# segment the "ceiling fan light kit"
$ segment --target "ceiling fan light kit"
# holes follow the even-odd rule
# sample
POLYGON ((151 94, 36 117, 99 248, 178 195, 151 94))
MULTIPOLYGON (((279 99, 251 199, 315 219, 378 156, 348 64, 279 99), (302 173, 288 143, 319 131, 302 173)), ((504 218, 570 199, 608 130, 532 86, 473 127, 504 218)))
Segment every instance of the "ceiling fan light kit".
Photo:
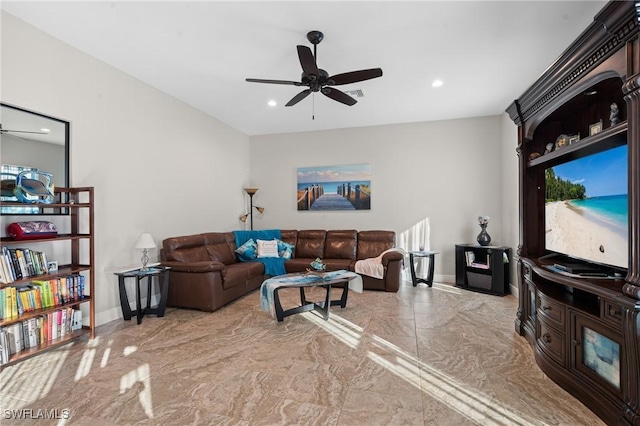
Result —
POLYGON ((298 57, 303 71, 301 77, 301 81, 275 80, 247 78, 247 82, 301 86, 308 87, 293 97, 285 106, 289 107, 298 103, 312 93, 319 92, 331 99, 349 106, 356 104, 357 102, 353 97, 331 86, 344 85, 381 77, 383 73, 381 68, 375 68, 348 72, 330 76, 328 72, 323 69, 317 67, 317 45, 324 39, 324 34, 320 31, 315 30, 307 33, 307 39, 314 47, 313 53, 308 46, 300 45, 297 46, 298 57))

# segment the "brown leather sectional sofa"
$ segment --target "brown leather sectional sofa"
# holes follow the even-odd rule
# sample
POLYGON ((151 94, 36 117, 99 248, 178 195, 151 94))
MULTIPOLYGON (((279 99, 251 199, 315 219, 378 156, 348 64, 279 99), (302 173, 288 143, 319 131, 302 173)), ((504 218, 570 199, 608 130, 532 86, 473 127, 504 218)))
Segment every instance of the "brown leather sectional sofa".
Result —
MULTIPOLYGON (((164 239, 161 254, 162 265, 171 267, 167 305, 212 312, 254 290, 258 289, 266 278, 263 264, 255 261, 241 262, 235 253, 236 245, 233 232, 214 232, 164 239)), ((295 246, 293 258, 285 261, 285 268, 288 273, 305 271, 316 257, 322 258, 328 270, 345 269, 355 271, 355 261, 377 257, 386 250, 395 247, 395 235, 394 231, 318 230, 281 230, 281 240, 295 246)), ((388 252, 381 258, 384 269, 384 275, 382 279, 362 275, 364 290, 382 290, 395 293, 399 287, 403 256, 400 252, 388 252)))

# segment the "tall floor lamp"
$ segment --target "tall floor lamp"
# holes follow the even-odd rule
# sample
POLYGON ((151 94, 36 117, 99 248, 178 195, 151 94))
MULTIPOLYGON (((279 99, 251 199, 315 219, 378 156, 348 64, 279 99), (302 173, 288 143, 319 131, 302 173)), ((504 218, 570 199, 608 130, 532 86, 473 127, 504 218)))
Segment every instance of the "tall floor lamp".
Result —
MULTIPOLYGON (((244 188, 245 192, 249 195, 250 199, 250 207, 249 212, 244 214, 240 216, 240 220, 244 223, 250 216, 250 229, 253 230, 253 198, 254 194, 258 191, 258 188, 244 188)), ((255 208, 258 212, 263 213, 265 209, 262 207, 255 206, 255 208)))

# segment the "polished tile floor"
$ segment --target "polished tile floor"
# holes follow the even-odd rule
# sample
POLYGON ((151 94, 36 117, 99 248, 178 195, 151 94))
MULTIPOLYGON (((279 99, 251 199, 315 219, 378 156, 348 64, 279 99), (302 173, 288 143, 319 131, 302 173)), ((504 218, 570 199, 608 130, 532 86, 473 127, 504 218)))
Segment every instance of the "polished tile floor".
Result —
MULTIPOLYGON (((118 320, 98 328, 96 340, 82 340, 9 367, 0 373, 0 405, 2 424, 35 424, 13 419, 17 416, 40 417, 38 424, 117 425, 144 424, 173 425, 509 425, 603 425, 600 420, 576 400, 548 379, 534 363, 531 347, 513 331, 517 301, 513 296, 499 297, 465 291, 443 284, 413 287, 405 281, 397 294, 378 292, 350 293, 347 309, 333 308, 329 322, 312 313, 291 316, 279 324, 260 308, 257 291, 212 314, 169 308, 164 318, 145 317, 142 324, 118 320)), ((293 306, 299 292, 295 289, 281 291, 285 306, 293 306)))

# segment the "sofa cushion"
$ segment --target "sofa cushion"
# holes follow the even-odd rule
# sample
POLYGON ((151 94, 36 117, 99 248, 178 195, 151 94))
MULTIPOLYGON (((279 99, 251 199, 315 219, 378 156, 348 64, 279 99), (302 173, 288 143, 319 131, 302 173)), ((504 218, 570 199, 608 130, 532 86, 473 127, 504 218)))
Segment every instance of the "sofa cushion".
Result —
POLYGON ((191 235, 193 236, 178 237, 170 238, 163 240, 163 250, 166 256, 166 260, 170 261, 185 262, 197 262, 211 260, 204 244, 204 237, 201 235, 191 235))
POLYGON ((247 265, 247 263, 237 263, 232 265, 227 268, 225 276, 222 285, 224 289, 228 289, 232 287, 240 286, 244 287, 249 276, 247 265))
POLYGON ((324 258, 324 250, 326 234, 326 230, 301 230, 298 231, 296 247, 294 255, 297 258, 309 258, 314 259, 318 257, 324 258))
MULTIPOLYGON (((290 244, 295 247, 297 243, 297 239, 298 231, 296 230, 281 230, 281 240, 286 243, 290 244)), ((294 256, 295 254, 295 249, 294 251, 294 256)))
POLYGON ((395 247, 395 232, 391 231, 360 231, 358 234, 357 260, 372 258, 376 257, 386 250, 395 247))
POLYGON ((311 268, 310 263, 314 261, 315 258, 296 258, 298 257, 287 260, 285 263, 285 268, 287 273, 304 272, 311 268))
POLYGON ((355 264, 355 260, 347 259, 335 259, 327 258, 323 260, 327 271, 348 270, 353 270, 355 264))
POLYGON ((216 232, 214 233, 207 233, 203 234, 205 241, 205 243, 210 259, 216 261, 223 263, 227 265, 234 263, 237 261, 235 254, 234 255, 235 243, 233 233, 229 232, 223 233, 216 232))
POLYGON ((330 230, 326 232, 326 237, 324 253, 324 259, 349 259, 354 260, 356 259, 357 239, 357 230, 330 230))
POLYGON ((266 258, 279 257, 278 252, 278 242, 276 239, 272 240, 263 240, 257 239, 257 258, 266 258))

